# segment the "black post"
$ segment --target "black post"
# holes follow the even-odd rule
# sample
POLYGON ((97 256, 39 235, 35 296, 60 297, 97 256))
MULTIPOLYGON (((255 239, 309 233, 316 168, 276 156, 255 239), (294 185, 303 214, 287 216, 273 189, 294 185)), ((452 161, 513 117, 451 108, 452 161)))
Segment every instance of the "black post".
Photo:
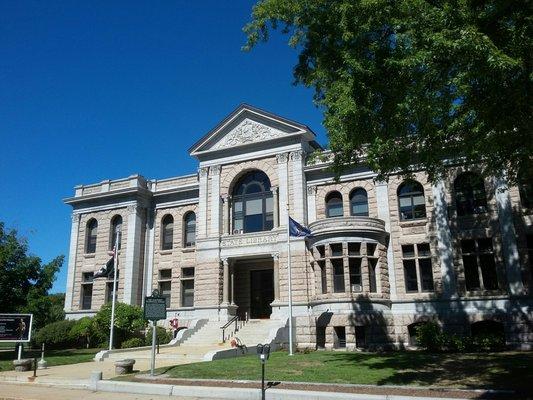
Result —
POLYGON ((265 379, 265 364, 266 363, 262 362, 262 400, 265 400, 265 387, 264 383, 265 379))
POLYGON ((33 366, 33 377, 34 377, 38 376, 36 375, 37 367, 37 359, 35 356, 33 366))
POLYGON ((157 354, 159 354, 159 337, 157 337, 157 354))

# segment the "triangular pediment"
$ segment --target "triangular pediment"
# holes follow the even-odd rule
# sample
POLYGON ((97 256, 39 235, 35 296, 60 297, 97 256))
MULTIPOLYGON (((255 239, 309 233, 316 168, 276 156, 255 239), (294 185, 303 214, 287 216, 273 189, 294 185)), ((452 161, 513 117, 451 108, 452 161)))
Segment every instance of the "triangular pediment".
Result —
POLYGON ((306 126, 286 119, 248 105, 241 105, 212 130, 194 145, 189 149, 191 155, 197 155, 261 143, 273 141, 296 135, 303 135, 309 140, 314 140, 315 134, 306 126))

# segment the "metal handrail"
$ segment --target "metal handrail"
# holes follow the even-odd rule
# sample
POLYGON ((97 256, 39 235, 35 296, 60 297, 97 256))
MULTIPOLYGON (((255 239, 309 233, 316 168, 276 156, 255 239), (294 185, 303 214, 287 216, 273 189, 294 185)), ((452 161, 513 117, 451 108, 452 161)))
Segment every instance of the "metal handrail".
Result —
POLYGON ((234 330, 230 335, 230 336, 235 333, 241 328, 248 322, 248 314, 246 311, 245 316, 245 318, 240 320, 238 315, 237 315, 233 317, 227 322, 222 326, 220 327, 222 330, 222 343, 225 343, 226 339, 225 330, 232 324, 234 324, 234 330))

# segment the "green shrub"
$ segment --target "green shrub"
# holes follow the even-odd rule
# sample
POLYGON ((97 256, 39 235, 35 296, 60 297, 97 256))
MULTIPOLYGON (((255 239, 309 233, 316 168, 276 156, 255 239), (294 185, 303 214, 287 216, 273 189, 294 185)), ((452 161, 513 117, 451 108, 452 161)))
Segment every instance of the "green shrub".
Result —
POLYGON ((443 350, 444 345, 446 341, 446 337, 442 332, 440 326, 435 322, 427 322, 420 325, 416 327, 417 342, 419 346, 428 351, 433 352, 438 352, 443 350))
MULTIPOLYGON (((164 328, 160 326, 156 326, 156 336, 158 340, 156 343, 163 344, 168 344, 172 339, 172 333, 164 328)), ((152 327, 150 327, 147 332, 146 335, 145 341, 146 345, 151 345, 152 343, 152 327)))
POLYGON ((70 331, 70 335, 77 343, 79 347, 84 347, 88 348, 94 345, 95 340, 94 323, 94 319, 89 317, 83 317, 75 322, 70 331))
POLYGON ((62 320, 46 325, 37 331, 35 335, 35 342, 39 347, 43 342, 47 348, 65 348, 74 347, 76 344, 76 340, 72 337, 71 332, 72 327, 76 324, 76 321, 70 320, 62 320))
POLYGON ((144 346, 145 344, 143 339, 139 337, 136 337, 129 339, 122 342, 121 344, 121 348, 132 348, 144 346))
MULTIPOLYGON (((141 332, 146 326, 147 322, 144 318, 142 307, 129 305, 118 302, 115 305, 114 337, 114 346, 120 348, 122 342, 132 338, 141 336, 141 332)), ((109 303, 102 306, 94 318, 94 331, 97 342, 102 345, 108 340, 109 336, 111 313, 111 304, 109 303)))
POLYGON ((501 351, 505 349, 505 339, 499 335, 487 333, 488 334, 483 334, 472 337, 472 346, 474 349, 474 351, 490 352, 497 351, 501 351))

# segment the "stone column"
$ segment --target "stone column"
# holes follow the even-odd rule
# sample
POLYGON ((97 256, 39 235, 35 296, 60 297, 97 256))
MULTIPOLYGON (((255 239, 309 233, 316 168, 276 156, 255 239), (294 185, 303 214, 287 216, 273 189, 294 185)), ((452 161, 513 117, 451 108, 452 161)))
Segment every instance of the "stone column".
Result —
POLYGON ((119 263, 119 269, 124 270, 124 286, 123 301, 127 304, 137 305, 139 282, 141 243, 142 219, 140 215, 142 209, 137 205, 131 205, 127 207, 128 216, 126 248, 125 265, 121 267, 119 263))
POLYGON ((306 220, 307 216, 305 212, 305 190, 304 183, 303 162, 304 154, 302 150, 298 150, 290 153, 291 168, 292 174, 292 184, 293 202, 290 207, 290 211, 292 218, 306 225, 306 220))
POLYGON ((520 260, 516 238, 516 233, 513 221, 513 217, 510 197, 506 183, 503 179, 495 179, 495 184, 496 188, 495 193, 496 202, 498 207, 498 217, 502 240, 502 247, 505 265, 509 291, 510 295, 518 295, 523 294, 524 290, 521 273, 520 260))
MULTIPOLYGON (((378 213, 378 218, 383 220, 385 223, 385 229, 390 235, 391 231, 390 220, 390 213, 388 191, 388 186, 386 182, 377 182, 375 187, 376 189, 376 194, 378 213)), ((387 246, 387 262, 390 290, 390 299, 394 301, 397 297, 396 279, 393 248, 392 239, 389 235, 389 242, 387 246)), ((376 276, 376 287, 377 285, 377 278, 376 276)))
POLYGON ((279 255, 278 253, 274 253, 273 255, 272 253, 273 261, 273 269, 274 291, 274 301, 279 301, 280 299, 280 293, 279 272, 279 255))
POLYGON ((288 188, 289 190, 288 181, 287 165, 288 159, 288 153, 281 153, 276 156, 278 164, 279 190, 279 226, 286 226, 288 220, 286 206, 288 202, 288 188))
POLYGON ((273 186, 275 187, 270 188, 273 194, 273 227, 276 228, 279 226, 279 202, 278 187, 273 186))
POLYGON ((444 182, 441 180, 432 186, 432 190, 434 201, 435 227, 436 231, 438 252, 440 262, 442 282, 442 290, 444 298, 457 297, 456 278, 454 269, 453 254, 453 250, 451 234, 448 222, 448 208, 445 191, 444 182))
POLYGON ((228 305, 229 303, 229 278, 230 280, 229 273, 229 260, 228 258, 222 258, 223 266, 223 305, 228 305))
POLYGON ((230 208, 230 196, 226 194, 222 196, 222 200, 224 204, 223 221, 223 231, 224 235, 229 235, 231 231, 230 230, 231 221, 230 208))
POLYGON ((317 217, 316 216, 316 197, 317 187, 315 186, 311 186, 307 187, 307 218, 308 224, 312 223, 312 222, 316 221, 317 217))
POLYGON ((220 164, 215 166, 211 166, 209 171, 211 178, 211 190, 210 194, 211 214, 211 236, 219 237, 220 233, 220 213, 221 209, 220 204, 221 201, 220 196, 220 174, 221 168, 220 164))
POLYGON ((67 280, 67 284, 65 296, 65 302, 64 309, 66 313, 72 310, 72 303, 75 279, 76 266, 77 252, 79 236, 79 227, 81 215, 73 212, 71 219, 72 218, 71 232, 70 237, 69 256, 68 265, 67 280))
POLYGON ((207 209, 208 197, 207 199, 208 191, 208 167, 201 167, 199 170, 199 213, 197 221, 197 233, 199 238, 206 238, 208 230, 207 227, 207 209))

